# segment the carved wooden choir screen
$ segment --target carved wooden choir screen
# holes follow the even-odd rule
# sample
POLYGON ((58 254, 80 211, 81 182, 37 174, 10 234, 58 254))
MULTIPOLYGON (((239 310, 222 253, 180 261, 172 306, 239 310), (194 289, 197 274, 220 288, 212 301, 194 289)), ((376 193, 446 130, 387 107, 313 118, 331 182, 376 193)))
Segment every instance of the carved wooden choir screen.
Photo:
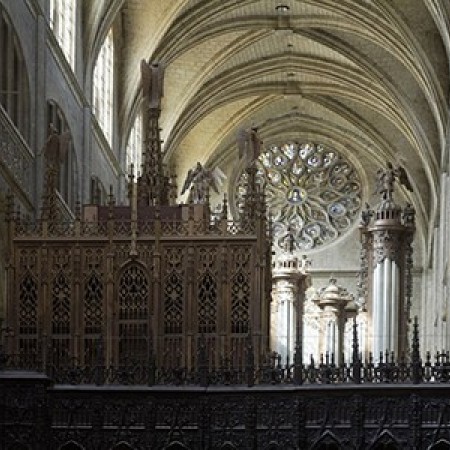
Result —
POLYGON ((255 268, 256 248, 255 241, 198 241, 182 240, 161 242, 160 252, 156 252, 153 241, 138 243, 137 256, 129 257, 129 244, 121 242, 83 242, 73 240, 55 239, 55 241, 16 242, 14 248, 15 270, 10 269, 9 278, 13 301, 8 302, 8 323, 11 329, 9 344, 10 350, 25 360, 63 366, 75 360, 89 367, 98 362, 98 344, 100 336, 103 340, 105 364, 123 364, 129 361, 146 363, 152 354, 159 366, 191 366, 196 363, 198 338, 204 339, 210 365, 218 365, 226 359, 236 364, 244 365, 246 339, 252 325, 258 354, 266 349, 268 344, 268 296, 262 301, 255 296, 263 292, 264 278, 255 268))

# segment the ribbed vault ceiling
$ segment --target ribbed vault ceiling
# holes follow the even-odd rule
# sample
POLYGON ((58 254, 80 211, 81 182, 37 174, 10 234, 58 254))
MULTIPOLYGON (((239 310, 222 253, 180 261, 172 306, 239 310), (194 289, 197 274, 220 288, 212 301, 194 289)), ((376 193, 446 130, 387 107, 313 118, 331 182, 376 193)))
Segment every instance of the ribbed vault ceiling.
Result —
MULTIPOLYGON (((436 190, 441 164, 445 154, 449 81, 448 61, 450 12, 447 0, 329 0, 113 0, 109 2, 92 2, 111 22, 119 20, 122 33, 121 62, 120 117, 125 136, 140 101, 139 60, 162 61, 166 66, 165 91, 162 106, 161 126, 167 161, 176 164, 180 179, 196 161, 220 166, 232 180, 237 163, 236 132, 241 127, 258 126, 265 145, 287 139, 308 140, 333 144, 360 168, 362 178, 370 184, 377 168, 388 160, 405 165, 416 191, 408 197, 416 207, 424 241, 428 240, 438 209, 436 190), (290 9, 283 13, 275 8, 282 3, 290 9)), ((366 200, 370 201, 373 188, 366 189, 366 200)))

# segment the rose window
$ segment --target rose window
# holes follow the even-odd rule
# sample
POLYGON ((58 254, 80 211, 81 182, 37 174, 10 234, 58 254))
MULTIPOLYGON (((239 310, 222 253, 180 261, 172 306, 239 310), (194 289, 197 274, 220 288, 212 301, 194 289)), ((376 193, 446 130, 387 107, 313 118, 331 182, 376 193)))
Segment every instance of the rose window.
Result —
MULTIPOLYGON (((331 242, 348 230, 355 219, 361 203, 361 183, 357 173, 350 163, 334 150, 319 144, 306 143, 304 144, 291 143, 280 146, 272 146, 261 154, 257 162, 258 172, 258 182, 263 185, 269 213, 272 219, 274 243, 283 248, 288 244, 299 250, 310 250, 331 242)), ((244 171, 238 180, 236 198, 238 210, 242 211, 246 188, 247 175, 244 171)))

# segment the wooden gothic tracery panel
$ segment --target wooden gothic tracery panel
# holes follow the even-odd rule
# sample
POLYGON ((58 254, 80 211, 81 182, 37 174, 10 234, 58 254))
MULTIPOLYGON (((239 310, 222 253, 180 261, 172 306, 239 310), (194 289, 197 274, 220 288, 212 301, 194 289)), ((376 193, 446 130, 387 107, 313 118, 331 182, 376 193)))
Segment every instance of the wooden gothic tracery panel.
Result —
MULTIPOLYGON (((200 247, 197 253, 197 264, 196 293, 193 300, 196 301, 196 316, 189 314, 193 323, 196 333, 202 336, 200 339, 204 340, 207 359, 212 367, 219 362, 219 354, 220 342, 218 341, 219 327, 218 321, 219 301, 219 284, 218 257, 219 253, 217 247, 200 247)), ((199 343, 198 338, 193 349, 193 354, 198 356, 199 343)))
POLYGON ((243 366, 245 362, 245 356, 246 336, 249 331, 250 319, 251 285, 252 277, 250 265, 252 251, 251 247, 240 246, 232 248, 231 259, 231 266, 233 270, 231 274, 230 301, 230 310, 229 323, 231 336, 230 341, 229 354, 235 364, 243 366))
POLYGON ((94 365, 96 356, 96 343, 98 338, 104 334, 103 324, 104 322, 104 283, 103 278, 104 276, 102 267, 103 261, 103 256, 100 250, 95 251, 88 248, 85 253, 85 266, 83 306, 83 322, 84 346, 83 357, 85 365, 94 365))
POLYGON ((184 323, 185 284, 184 283, 185 274, 184 265, 184 247, 171 247, 164 249, 165 258, 164 262, 162 302, 163 317, 162 315, 164 339, 162 351, 164 355, 165 363, 172 365, 177 365, 181 363, 181 359, 184 355, 183 339, 184 323))
POLYGON ((28 359, 36 357, 38 353, 38 280, 35 271, 36 268, 37 254, 35 250, 28 251, 23 249, 20 256, 22 273, 20 277, 19 288, 18 323, 19 341, 19 353, 23 358, 28 359))
POLYGON ((233 260, 232 266, 235 270, 232 278, 231 293, 231 332, 238 334, 248 333, 249 329, 250 298, 251 288, 251 277, 250 266, 251 248, 240 247, 234 249, 232 256, 233 260))
POLYGON ((213 248, 201 248, 199 252, 199 274, 197 280, 197 306, 198 328, 198 333, 205 334, 211 334, 217 332, 218 291, 216 260, 217 256, 217 251, 213 248))
POLYGON ((119 298, 118 303, 119 362, 124 362, 129 359, 142 362, 147 361, 149 352, 149 310, 150 294, 149 281, 143 266, 133 263, 126 267, 123 271, 119 280, 118 291, 119 298))
POLYGON ((50 289, 51 322, 50 327, 52 337, 51 358, 53 364, 58 365, 68 363, 71 355, 71 317, 72 275, 70 266, 71 262, 70 249, 55 249, 53 253, 53 268, 50 289))

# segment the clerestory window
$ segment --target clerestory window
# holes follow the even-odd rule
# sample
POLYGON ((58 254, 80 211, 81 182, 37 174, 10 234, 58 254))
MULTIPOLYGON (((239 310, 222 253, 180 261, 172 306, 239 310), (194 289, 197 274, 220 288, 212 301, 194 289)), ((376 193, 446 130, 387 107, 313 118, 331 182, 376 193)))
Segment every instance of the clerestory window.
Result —
POLYGON ((8 16, 0 3, 0 104, 6 112, 11 120, 27 141, 29 130, 29 120, 28 111, 29 111, 27 70, 17 35, 11 22, 8 16))
POLYGON ((74 69, 75 63, 75 49, 76 27, 76 16, 77 0, 50 0, 50 25, 61 48, 73 70, 74 69))
POLYGON ((142 113, 139 113, 136 117, 132 128, 130 132, 127 144, 126 151, 126 171, 128 172, 132 163, 134 166, 134 170, 135 174, 141 171, 142 157, 142 113))
POLYGON ((94 68, 93 81, 93 107, 94 113, 108 143, 112 146, 113 109, 113 97, 114 75, 113 71, 114 57, 113 33, 111 28, 101 48, 94 68))

